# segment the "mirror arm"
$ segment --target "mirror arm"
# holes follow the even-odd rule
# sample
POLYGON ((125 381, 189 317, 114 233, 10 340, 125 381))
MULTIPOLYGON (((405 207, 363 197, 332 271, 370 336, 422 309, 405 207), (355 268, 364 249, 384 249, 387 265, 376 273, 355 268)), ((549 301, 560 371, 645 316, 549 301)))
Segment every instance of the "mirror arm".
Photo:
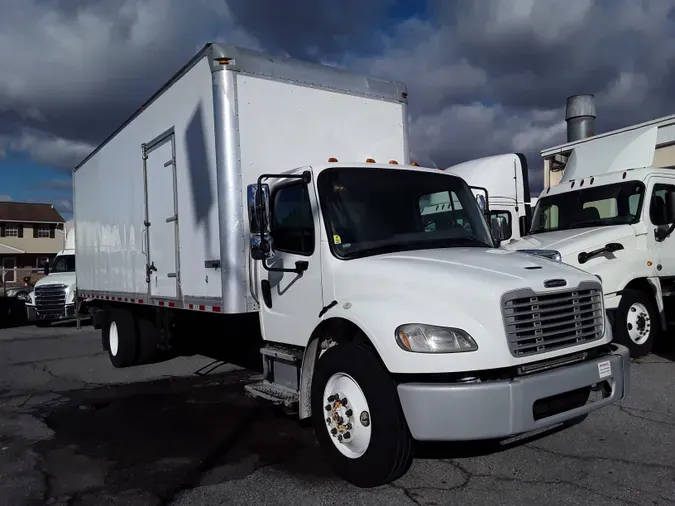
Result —
POLYGON ((656 240, 660 242, 664 240, 670 236, 673 232, 675 229, 675 222, 673 222, 666 231, 662 232, 662 229, 657 228, 656 230, 655 228, 655 234, 656 240))

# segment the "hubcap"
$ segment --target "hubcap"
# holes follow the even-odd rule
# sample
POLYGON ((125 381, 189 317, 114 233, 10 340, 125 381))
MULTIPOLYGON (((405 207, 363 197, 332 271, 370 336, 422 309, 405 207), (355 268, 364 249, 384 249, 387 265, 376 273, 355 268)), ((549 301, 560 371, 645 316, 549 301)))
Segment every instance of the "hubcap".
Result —
POLYGON ((646 307, 642 303, 636 302, 629 309, 626 323, 629 337, 635 344, 642 344, 647 340, 650 334, 651 326, 651 319, 646 307))
POLYGON ((347 457, 354 459, 364 455, 369 445, 372 429, 369 407, 366 399, 360 387, 352 377, 343 373, 337 373, 332 376, 325 385, 324 396, 325 423, 331 439, 338 450, 347 457))
POLYGON ((110 322, 109 333, 109 343, 111 354, 116 357, 118 352, 119 346, 119 337, 116 322, 110 322))

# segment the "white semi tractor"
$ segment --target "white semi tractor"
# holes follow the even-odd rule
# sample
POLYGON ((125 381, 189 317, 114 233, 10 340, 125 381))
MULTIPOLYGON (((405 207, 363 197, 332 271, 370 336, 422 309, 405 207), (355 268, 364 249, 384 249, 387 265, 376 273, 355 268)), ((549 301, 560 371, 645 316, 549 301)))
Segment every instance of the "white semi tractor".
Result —
POLYGON ((653 166, 657 137, 657 126, 646 126, 606 137, 591 138, 573 149, 560 183, 543 191, 533 214, 529 235, 507 244, 505 248, 553 256, 568 264, 587 270, 602 279, 605 296, 605 305, 613 325, 616 340, 629 348, 633 357, 646 356, 673 325, 675 312, 675 171, 671 168, 653 166))
POLYGON ((104 345, 115 368, 151 362, 159 351, 184 346, 220 351, 229 362, 263 371, 263 381, 246 385, 248 393, 294 409, 300 419, 311 418, 319 442, 338 475, 362 488, 380 485, 402 477, 412 463, 414 442, 502 438, 572 421, 626 397, 629 374, 628 351, 614 342, 605 314, 601 284, 596 276, 553 260, 499 249, 469 187, 462 178, 438 170, 412 166, 408 155, 407 90, 402 84, 248 50, 209 44, 74 170, 74 207, 77 236, 77 294, 96 308, 104 345), (423 210, 438 199, 460 203, 443 216, 429 216, 423 210))
POLYGON ((39 326, 48 326, 52 323, 76 318, 77 314, 76 301, 76 273, 75 250, 75 235, 74 222, 70 220, 64 224, 64 249, 56 254, 54 261, 46 264, 44 270, 45 275, 36 282, 34 288, 25 304, 28 320, 39 326))

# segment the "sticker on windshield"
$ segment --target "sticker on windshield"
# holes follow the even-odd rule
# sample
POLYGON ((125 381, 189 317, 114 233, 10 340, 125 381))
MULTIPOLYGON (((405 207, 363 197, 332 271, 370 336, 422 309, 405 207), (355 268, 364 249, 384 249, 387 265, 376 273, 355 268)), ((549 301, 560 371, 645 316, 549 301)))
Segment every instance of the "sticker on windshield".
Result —
POLYGON ((333 240, 334 244, 338 245, 342 243, 341 238, 339 235, 335 234, 333 236, 333 240))

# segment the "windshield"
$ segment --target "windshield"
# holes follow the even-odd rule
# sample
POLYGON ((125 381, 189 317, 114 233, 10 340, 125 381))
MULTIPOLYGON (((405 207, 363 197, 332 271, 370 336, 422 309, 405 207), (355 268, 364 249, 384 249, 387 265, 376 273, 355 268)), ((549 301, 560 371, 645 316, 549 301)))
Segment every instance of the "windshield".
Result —
POLYGON ((50 270, 50 273, 69 272, 75 272, 75 255, 63 255, 57 257, 54 261, 53 266, 50 270))
POLYGON ((340 258, 349 258, 408 250, 453 247, 474 247, 491 248, 495 246, 482 214, 469 187, 461 178, 447 174, 408 170, 373 168, 337 168, 326 169, 319 175, 317 183, 322 212, 325 220, 332 252, 340 258))
POLYGON ((620 183, 577 190, 543 197, 538 200, 533 216, 530 234, 561 230, 575 229, 594 226, 606 226, 637 223, 643 202, 644 186, 641 182, 628 181, 620 183))

